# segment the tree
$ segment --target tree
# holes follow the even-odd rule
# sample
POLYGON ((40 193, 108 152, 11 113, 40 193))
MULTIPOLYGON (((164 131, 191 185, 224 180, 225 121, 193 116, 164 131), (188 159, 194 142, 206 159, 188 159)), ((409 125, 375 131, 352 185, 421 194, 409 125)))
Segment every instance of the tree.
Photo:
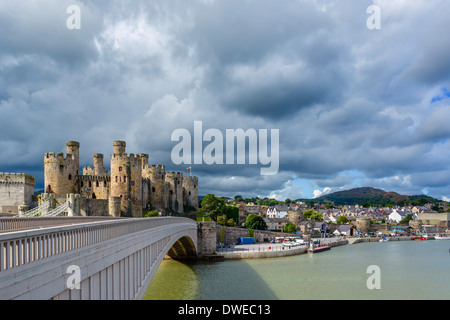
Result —
POLYGON ((315 212, 314 209, 310 209, 303 212, 303 217, 306 219, 314 219, 320 221, 322 221, 322 214, 319 212, 315 212))
POLYGON ((340 224, 344 224, 348 223, 348 218, 346 216, 342 215, 338 218, 337 223, 340 224))
POLYGON ((267 226, 264 220, 261 216, 254 214, 250 214, 247 218, 245 224, 246 228, 251 229, 264 230, 268 227, 267 226))
POLYGON ((209 216, 213 221, 217 221, 217 216, 223 215, 225 206, 225 200, 214 196, 214 194, 207 194, 203 200, 202 201, 201 206, 202 208, 200 210, 205 216, 209 216))
POLYGON ((400 221, 400 224, 408 224, 410 220, 413 220, 413 215, 411 214, 407 214, 405 218, 400 221))
POLYGON ((289 233, 294 233, 296 232, 296 228, 294 224, 290 222, 288 222, 285 226, 283 230, 284 232, 289 233))
MULTIPOLYGON (((225 206, 223 210, 223 212, 226 216, 226 219, 229 220, 231 219, 234 220, 236 224, 239 222, 239 208, 234 206, 225 206)), ((228 225, 230 224, 228 223, 227 223, 228 225)))

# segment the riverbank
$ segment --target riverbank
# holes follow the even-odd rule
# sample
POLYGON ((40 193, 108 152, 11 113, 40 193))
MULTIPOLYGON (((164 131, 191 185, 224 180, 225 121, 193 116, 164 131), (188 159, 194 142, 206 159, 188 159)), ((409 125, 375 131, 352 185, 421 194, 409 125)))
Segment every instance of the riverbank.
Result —
MULTIPOLYGON (((253 259, 276 258, 297 255, 307 253, 308 245, 298 245, 289 247, 282 244, 261 243, 257 244, 232 246, 225 248, 218 248, 215 253, 216 256, 220 256, 224 259, 253 259)), ((348 244, 349 242, 345 239, 322 239, 320 245, 324 245, 332 247, 348 244)))

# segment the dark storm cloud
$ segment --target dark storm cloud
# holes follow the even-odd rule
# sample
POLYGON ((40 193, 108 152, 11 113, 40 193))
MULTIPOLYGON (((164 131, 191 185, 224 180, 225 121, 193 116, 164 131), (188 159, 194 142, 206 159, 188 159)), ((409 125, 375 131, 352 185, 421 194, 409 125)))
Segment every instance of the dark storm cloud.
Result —
POLYGON ((321 191, 362 184, 411 193, 420 193, 425 189, 437 197, 450 196, 445 178, 449 175, 449 100, 444 89, 450 88, 449 65, 450 41, 444 32, 449 26, 447 14, 450 3, 444 0, 406 2, 377 0, 382 12, 381 30, 367 30, 367 8, 373 1, 319 1, 221 0, 187 1, 43 1, 0 2, 0 135, 0 171, 28 171, 38 176, 38 183, 42 183, 42 157, 45 152, 62 152, 66 140, 80 140, 82 165, 91 165, 93 153, 104 153, 107 166, 113 140, 126 140, 128 153, 149 153, 151 163, 165 164, 167 169, 187 172, 185 165, 175 166, 169 154, 175 144, 170 139, 172 131, 179 128, 192 130, 194 121, 202 121, 205 129, 280 129, 280 170, 276 176, 259 176, 259 166, 241 165, 191 166, 201 180, 201 191, 231 196, 237 194, 285 197, 311 197, 314 187, 321 191), (81 10, 81 30, 66 29, 67 6, 78 3, 81 10))

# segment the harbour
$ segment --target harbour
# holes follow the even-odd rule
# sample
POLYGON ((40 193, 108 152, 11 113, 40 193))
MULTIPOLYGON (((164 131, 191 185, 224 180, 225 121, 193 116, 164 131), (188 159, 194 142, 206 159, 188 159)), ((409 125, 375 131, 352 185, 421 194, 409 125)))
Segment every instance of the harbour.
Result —
POLYGON ((240 300, 364 300, 402 300, 406 299, 419 300, 425 299, 446 300, 450 298, 450 280, 449 273, 450 259, 449 248, 450 242, 446 241, 429 240, 427 241, 408 241, 370 242, 334 247, 330 250, 319 254, 306 254, 270 259, 225 260, 216 262, 204 261, 181 262, 173 260, 164 260, 149 286, 143 300, 219 300, 223 299, 240 300), (368 267, 374 265, 379 266, 381 289, 369 289, 366 284, 371 274, 367 273, 368 267))

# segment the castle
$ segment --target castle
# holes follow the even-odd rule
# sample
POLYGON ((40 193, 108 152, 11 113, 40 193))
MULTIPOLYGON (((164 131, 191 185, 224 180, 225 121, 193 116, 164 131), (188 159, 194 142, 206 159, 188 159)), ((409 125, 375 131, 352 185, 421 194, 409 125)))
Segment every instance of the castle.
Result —
POLYGON ((182 213, 186 207, 198 209, 198 177, 185 177, 179 172, 166 172, 163 165, 148 164, 149 154, 126 154, 126 141, 114 141, 110 164, 110 174, 103 164, 103 154, 97 153, 93 155, 93 167, 89 166, 83 168, 81 175, 79 171, 79 142, 73 141, 66 141, 66 156, 62 153, 45 153, 44 160, 45 193, 53 196, 60 204, 71 194, 80 194, 82 206, 91 215, 105 215, 135 217, 142 217, 142 209, 155 210, 165 213, 175 212, 182 213))

